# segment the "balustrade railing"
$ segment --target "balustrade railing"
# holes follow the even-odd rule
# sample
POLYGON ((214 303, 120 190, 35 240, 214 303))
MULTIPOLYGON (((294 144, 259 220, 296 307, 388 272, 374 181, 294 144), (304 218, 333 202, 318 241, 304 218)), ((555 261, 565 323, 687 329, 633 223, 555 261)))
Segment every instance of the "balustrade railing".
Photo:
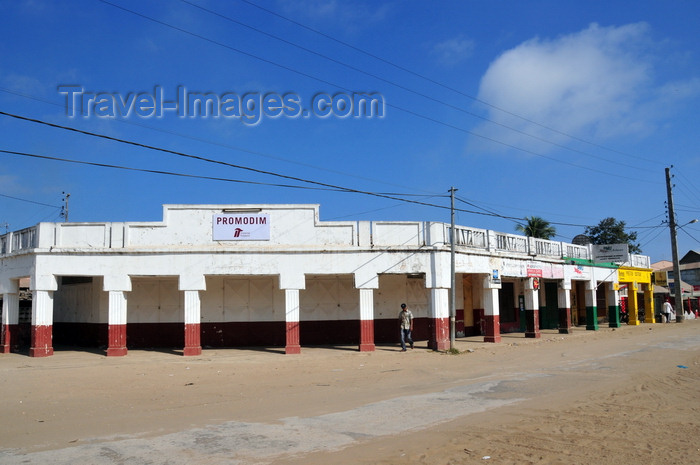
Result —
POLYGON ((520 236, 500 233, 496 233, 496 248, 500 250, 511 252, 528 253, 529 252, 528 241, 527 237, 520 236))
MULTIPOLYGON (((591 257, 587 246, 578 245, 561 242, 530 238, 518 235, 502 233, 481 229, 455 226, 455 242, 456 246, 487 250, 497 250, 514 253, 574 259, 590 259, 591 257)), ((37 244, 38 227, 34 226, 0 236, 0 254, 6 254, 20 250, 35 248, 37 244)), ((639 268, 650 268, 650 257, 643 255, 632 255, 630 257, 630 265, 639 268)), ((450 242, 452 232, 449 225, 445 225, 444 234, 446 239, 450 242)))
POLYGON ((36 248, 37 228, 36 226, 13 232, 0 236, 0 254, 6 254, 15 251, 34 248, 36 248))
POLYGON ((478 229, 458 227, 455 227, 455 244, 461 246, 485 249, 488 245, 487 236, 487 231, 478 229))
POLYGON ((562 257, 562 242, 551 241, 542 239, 534 239, 535 251, 536 255, 545 255, 560 258, 562 257))

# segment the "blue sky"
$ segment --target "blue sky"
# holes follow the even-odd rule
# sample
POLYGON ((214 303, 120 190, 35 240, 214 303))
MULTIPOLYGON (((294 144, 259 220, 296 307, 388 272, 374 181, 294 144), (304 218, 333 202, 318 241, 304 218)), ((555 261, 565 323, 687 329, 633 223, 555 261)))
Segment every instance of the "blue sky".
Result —
MULTIPOLYGON (((655 261, 672 258, 666 212, 665 168, 672 166, 677 220, 680 225, 700 216, 700 137, 698 111, 700 100, 700 4, 693 1, 604 1, 446 1, 437 3, 419 1, 253 0, 64 1, 0 1, 0 111, 199 157, 194 159, 0 115, 0 149, 27 155, 0 153, 0 224, 15 230, 44 221, 58 221, 64 192, 70 193, 69 221, 160 221, 163 204, 319 203, 322 220, 450 220, 448 189, 457 188, 456 221, 462 225, 514 233, 516 218, 540 215, 557 227, 557 240, 569 241, 586 227, 613 216, 638 233, 643 252, 655 261), (190 93, 209 93, 222 101, 228 94, 253 100, 262 95, 295 95, 300 107, 308 108, 314 97, 373 93, 384 101, 382 116, 344 117, 340 108, 330 116, 284 114, 274 117, 275 101, 256 124, 230 113, 182 117, 172 110, 155 116, 146 102, 141 112, 114 109, 117 102, 158 93, 172 103, 182 89, 190 93), (72 102, 60 86, 71 86, 102 97, 100 107, 86 102, 91 115, 68 115, 72 102), (27 156, 34 155, 195 176, 199 178, 93 166, 27 156), (337 191, 336 187, 382 195, 337 191)), ((679 230, 679 254, 700 248, 700 222, 679 230)))

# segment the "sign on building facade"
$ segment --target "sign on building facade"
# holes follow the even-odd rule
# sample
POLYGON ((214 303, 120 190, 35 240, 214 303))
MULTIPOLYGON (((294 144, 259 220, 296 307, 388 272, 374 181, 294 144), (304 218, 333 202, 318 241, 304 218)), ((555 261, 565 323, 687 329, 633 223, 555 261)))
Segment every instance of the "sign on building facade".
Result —
POLYGON ((216 241, 236 241, 259 240, 270 240, 270 219, 269 214, 218 214, 213 216, 212 223, 213 231, 212 238, 216 241))
POLYGON ((595 262, 605 262, 624 263, 629 262, 630 259, 629 254, 629 248, 628 244, 610 244, 606 245, 592 245, 593 257, 595 262))

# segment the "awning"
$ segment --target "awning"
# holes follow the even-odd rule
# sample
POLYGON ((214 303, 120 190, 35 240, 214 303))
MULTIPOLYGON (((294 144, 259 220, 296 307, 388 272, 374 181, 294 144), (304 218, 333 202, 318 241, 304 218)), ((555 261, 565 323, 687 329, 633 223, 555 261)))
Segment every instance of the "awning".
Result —
MULTIPOLYGON (((684 296, 693 296, 700 295, 700 291, 694 291, 694 286, 685 282, 686 281, 681 281, 681 286, 682 292, 684 296)), ((654 285, 654 293, 665 294, 670 294, 671 292, 669 288, 664 286, 654 285)))

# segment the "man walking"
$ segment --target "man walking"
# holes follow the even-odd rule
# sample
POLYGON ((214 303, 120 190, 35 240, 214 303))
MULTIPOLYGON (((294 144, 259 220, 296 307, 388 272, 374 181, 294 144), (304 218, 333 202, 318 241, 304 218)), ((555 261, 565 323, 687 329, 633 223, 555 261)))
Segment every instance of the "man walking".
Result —
POLYGON ((672 306, 669 300, 669 298, 666 298, 665 303, 664 301, 662 312, 664 316, 666 321, 664 322, 669 323, 671 322, 671 315, 672 317, 674 311, 672 306))
POLYGON ((402 302, 401 307, 401 311, 399 314, 400 334, 400 338, 401 342, 402 352, 406 352, 406 341, 408 341, 412 350, 414 346, 414 343, 412 338, 413 320, 413 316, 410 310, 408 310, 406 304, 402 302))

